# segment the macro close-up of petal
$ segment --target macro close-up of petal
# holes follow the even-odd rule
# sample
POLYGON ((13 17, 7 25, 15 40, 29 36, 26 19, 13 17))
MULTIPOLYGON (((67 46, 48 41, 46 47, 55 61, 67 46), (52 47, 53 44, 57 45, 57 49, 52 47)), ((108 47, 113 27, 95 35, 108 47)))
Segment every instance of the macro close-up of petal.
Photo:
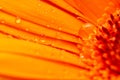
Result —
POLYGON ((118 0, 61 0, 0 0, 0 80, 120 80, 120 49, 120 1, 118 0))

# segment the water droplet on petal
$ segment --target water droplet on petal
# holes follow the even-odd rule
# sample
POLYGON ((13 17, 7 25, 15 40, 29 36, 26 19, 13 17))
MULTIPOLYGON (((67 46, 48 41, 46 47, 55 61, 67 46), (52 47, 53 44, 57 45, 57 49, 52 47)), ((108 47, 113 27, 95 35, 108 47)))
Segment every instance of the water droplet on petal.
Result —
POLYGON ((16 18, 15 22, 18 24, 21 23, 21 19, 20 18, 16 18))
POLYGON ((78 20, 82 18, 80 17, 76 17, 78 20))
POLYGON ((80 58, 84 58, 84 56, 80 56, 80 58))
POLYGON ((1 9, 2 9, 1 5, 0 8, 1 9))
POLYGON ((33 40, 36 42, 38 42, 38 39, 36 38, 33 40))
POLYGON ((29 31, 29 29, 27 28, 24 30, 29 31))
POLYGON ((4 20, 0 20, 0 24, 1 22, 2 24, 6 22, 4 20))
POLYGON ((51 46, 55 46, 54 42, 50 42, 50 44, 51 46))
POLYGON ((41 5, 42 4, 38 4, 39 8, 41 5))
POLYGON ((44 40, 39 40, 43 43, 46 41, 44 40))
POLYGON ((63 29, 60 27, 57 29, 61 31, 63 29))
POLYGON ((49 28, 51 26, 49 25, 45 25, 49 28))
POLYGON ((92 35, 94 32, 93 30, 97 29, 96 28, 93 24, 87 23, 83 25, 81 29, 80 27, 79 34, 79 36, 85 39, 89 39, 87 38, 92 35))

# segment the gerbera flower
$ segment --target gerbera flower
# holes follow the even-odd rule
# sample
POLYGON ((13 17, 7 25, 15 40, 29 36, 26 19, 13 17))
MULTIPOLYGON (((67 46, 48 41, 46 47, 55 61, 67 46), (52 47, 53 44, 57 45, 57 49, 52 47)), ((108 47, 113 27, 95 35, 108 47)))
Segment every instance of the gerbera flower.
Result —
POLYGON ((120 49, 119 51, 120 43, 120 15, 119 11, 120 5, 119 7, 120 1, 118 0, 93 0, 92 2, 89 0, 31 0, 22 0, 16 1, 18 0, 0 0, 0 76, 2 80, 6 79, 11 80, 51 80, 49 79, 56 80, 66 80, 64 79, 73 80, 119 80, 120 78, 120 68, 119 70, 120 65, 119 60, 120 62, 120 49))

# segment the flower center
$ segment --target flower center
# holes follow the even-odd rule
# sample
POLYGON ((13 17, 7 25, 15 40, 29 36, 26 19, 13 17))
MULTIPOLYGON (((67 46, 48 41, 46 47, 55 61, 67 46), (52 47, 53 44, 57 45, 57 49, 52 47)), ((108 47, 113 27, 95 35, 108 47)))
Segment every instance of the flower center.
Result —
MULTIPOLYGON (((110 18, 107 19, 104 23, 99 25, 100 26, 95 26, 91 24, 88 25, 88 24, 84 26, 82 30, 85 31, 84 35, 80 35, 80 37, 82 38, 81 43, 82 44, 78 44, 78 47, 80 51, 80 55, 81 61, 82 61, 89 66, 93 66, 91 67, 92 71, 94 67, 95 70, 99 70, 99 71, 104 69, 105 71, 106 69, 111 73, 120 74, 120 67, 119 69, 120 65, 120 10, 115 10, 117 11, 110 15, 110 18)), ((80 29, 80 34, 81 34, 82 31, 80 29)))
POLYGON ((108 69, 114 72, 116 72, 120 74, 120 68, 119 70, 120 64, 120 14, 118 10, 112 15, 111 13, 110 18, 111 19, 107 20, 107 22, 105 24, 99 27, 99 31, 98 32, 100 33, 96 34, 95 38, 96 36, 96 44, 94 46, 97 54, 101 55, 101 57, 102 61, 107 68, 110 68, 108 69))

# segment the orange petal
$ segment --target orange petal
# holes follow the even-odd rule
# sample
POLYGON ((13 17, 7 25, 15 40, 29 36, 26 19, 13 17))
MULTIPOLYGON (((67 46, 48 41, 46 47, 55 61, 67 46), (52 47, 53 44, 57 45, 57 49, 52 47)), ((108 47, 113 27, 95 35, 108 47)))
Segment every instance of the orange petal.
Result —
POLYGON ((83 15, 87 16, 87 17, 95 22, 96 22, 97 19, 101 17, 103 17, 101 16, 105 14, 103 13, 106 13, 106 10, 108 14, 110 14, 114 12, 118 7, 119 6, 114 3, 117 1, 113 0, 114 1, 106 0, 93 0, 95 1, 87 0, 68 0, 70 1, 66 0, 64 0, 74 7, 79 11, 82 13, 83 13, 83 15))
POLYGON ((69 34, 59 31, 43 27, 43 26, 38 25, 28 22, 24 20, 20 19, 20 23, 16 23, 15 20, 16 22, 16 17, 15 17, 11 15, 6 14, 2 12, 0 12, 0 14, 3 16, 0 18, 4 19, 5 22, 0 25, 0 29, 1 27, 0 31, 7 33, 9 35, 15 36, 16 37, 20 39, 27 40, 34 42, 40 43, 42 44, 51 45, 51 46, 59 48, 70 51, 77 53, 79 53, 79 51, 76 46, 76 43, 80 42, 78 41, 78 37, 73 35, 69 34), (70 42, 67 42, 68 41, 70 42))
POLYGON ((6 12, 13 15, 21 18, 31 22, 32 23, 34 23, 40 25, 45 25, 43 26, 51 28, 57 30, 58 30, 72 34, 77 35, 78 35, 79 28, 80 28, 83 23, 67 13, 64 12, 58 9, 53 6, 50 5, 38 0, 22 0, 18 1, 14 0, 10 0, 9 2, 6 0, 0 0, 0 6, 2 7, 2 11, 6 12), (23 4, 21 5, 18 4, 23 4), (36 14, 33 14, 34 13, 36 14))
POLYGON ((4 39, 0 39, 0 65, 0 72, 1 76, 11 77, 15 78, 36 79, 78 79, 83 78, 86 73, 84 72, 88 71, 88 69, 83 67, 84 65, 80 62, 79 61, 79 57, 76 56, 67 52, 47 46, 43 45, 39 45, 35 43, 33 43, 26 41, 14 39, 2 38, 4 39), (78 76, 80 75, 83 75, 83 77, 78 76), (69 74, 70 76, 67 75, 69 74))

